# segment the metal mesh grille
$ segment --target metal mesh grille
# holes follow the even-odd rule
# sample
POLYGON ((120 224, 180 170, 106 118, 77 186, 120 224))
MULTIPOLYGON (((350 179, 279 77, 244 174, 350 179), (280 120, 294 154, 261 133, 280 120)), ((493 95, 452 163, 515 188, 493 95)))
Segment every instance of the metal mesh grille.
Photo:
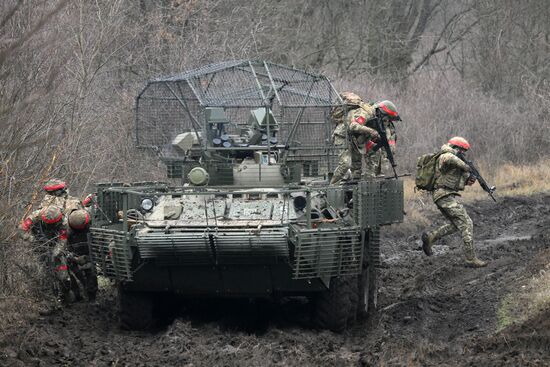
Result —
POLYGON ((220 232, 213 237, 219 262, 220 264, 251 263, 263 263, 267 260, 274 261, 288 258, 288 244, 286 232, 283 230, 263 231, 254 234, 254 231, 220 232))
POLYGON ((352 227, 353 228, 333 229, 295 229, 291 237, 295 247, 293 269, 293 279, 299 279, 332 276, 352 275, 359 274, 361 270, 363 251, 361 244, 360 232, 358 228, 352 227))
POLYGON ((205 132, 205 107, 223 107, 230 124, 226 124, 226 134, 239 134, 240 130, 248 125, 251 110, 269 105, 279 126, 277 137, 279 144, 288 144, 290 149, 287 160, 304 162, 304 175, 311 173, 322 174, 333 170, 339 151, 331 145, 332 126, 328 118, 331 108, 341 104, 340 98, 328 78, 279 65, 257 61, 241 60, 210 65, 171 77, 159 78, 149 82, 136 99, 136 116, 135 127, 137 147, 155 148, 164 160, 183 159, 183 154, 172 147, 171 142, 179 134, 186 132, 205 132), (289 136, 292 131, 293 137, 289 141, 289 136))
POLYGON ((404 203, 403 194, 403 181, 397 180, 388 180, 382 179, 380 180, 371 180, 359 183, 357 189, 354 194, 355 195, 354 202, 358 204, 354 207, 354 214, 362 228, 369 228, 375 226, 403 222, 403 207, 404 203))
POLYGON ((131 256, 130 249, 124 245, 124 240, 125 232, 116 230, 112 230, 100 228, 91 228, 92 248, 92 256, 94 261, 99 267, 105 276, 119 280, 132 280, 131 265, 131 256))
POLYGON ((368 254, 368 260, 369 264, 372 264, 376 268, 381 268, 380 249, 380 230, 378 227, 372 229, 367 233, 369 233, 368 254))
POLYGON ((163 232, 152 232, 142 235, 136 236, 136 242, 138 246, 141 259, 155 259, 156 262, 163 263, 193 264, 198 265, 211 264, 215 261, 211 250, 209 237, 207 233, 186 232, 166 234, 163 232))

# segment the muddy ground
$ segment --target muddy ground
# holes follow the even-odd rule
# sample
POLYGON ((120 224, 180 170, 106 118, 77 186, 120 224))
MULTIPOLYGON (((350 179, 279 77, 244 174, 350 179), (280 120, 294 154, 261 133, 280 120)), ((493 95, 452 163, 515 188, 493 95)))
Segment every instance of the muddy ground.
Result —
MULTIPOLYGON (((341 334, 312 329, 308 324, 308 306, 298 298, 275 304, 252 305, 245 302, 211 302, 186 312, 175 308, 158 329, 151 332, 131 332, 120 330, 117 325, 113 292, 103 291, 98 306, 81 303, 53 315, 42 316, 37 312, 30 312, 0 332, 0 366, 268 366, 550 366, 550 309, 505 328, 499 328, 499 308, 504 299, 523 287, 534 277, 550 269, 550 195, 539 195, 531 198, 506 198, 495 204, 488 199, 466 206, 474 221, 479 257, 491 261, 488 267, 481 269, 467 269, 462 264, 460 239, 455 235, 435 248, 435 255, 430 258, 424 256, 420 248, 417 234, 402 229, 397 233, 388 228, 384 234, 383 263, 378 309, 371 317, 341 334)), ((441 224, 439 216, 429 207, 423 214, 441 224)))

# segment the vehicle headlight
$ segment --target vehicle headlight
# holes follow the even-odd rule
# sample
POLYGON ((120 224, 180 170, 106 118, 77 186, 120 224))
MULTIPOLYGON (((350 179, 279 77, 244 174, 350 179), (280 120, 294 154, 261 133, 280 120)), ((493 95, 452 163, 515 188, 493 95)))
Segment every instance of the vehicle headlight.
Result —
POLYGON ((153 200, 149 198, 145 198, 141 201, 141 205, 142 210, 149 212, 154 206, 153 200))

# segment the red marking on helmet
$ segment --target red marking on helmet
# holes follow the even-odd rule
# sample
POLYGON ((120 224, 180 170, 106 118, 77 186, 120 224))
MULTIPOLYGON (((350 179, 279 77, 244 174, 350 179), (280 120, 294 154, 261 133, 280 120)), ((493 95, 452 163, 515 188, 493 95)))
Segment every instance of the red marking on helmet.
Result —
POLYGON ((369 140, 365 145, 365 151, 368 152, 375 146, 375 143, 373 141, 369 140))
POLYGON ((355 118, 355 122, 356 122, 362 125, 364 124, 366 120, 365 119, 363 116, 359 116, 355 118))
POLYGON ((452 139, 447 142, 452 145, 454 145, 462 148, 466 150, 470 149, 470 147, 469 143, 458 140, 452 139))
POLYGON ((54 271, 64 271, 68 270, 68 266, 64 264, 62 265, 60 265, 55 268, 54 271))
POLYGON ((390 110, 385 104, 381 103, 380 103, 379 107, 385 112, 389 115, 393 117, 399 116, 397 115, 399 114, 395 111, 390 110))
POLYGON ((32 219, 31 218, 27 218, 22 222, 21 227, 25 232, 29 231, 33 223, 32 219))
POLYGON ((58 183, 60 184, 46 185, 44 186, 44 190, 49 191, 55 191, 60 189, 64 189, 66 187, 65 183, 58 183))
POLYGON ((59 232, 59 238, 62 240, 67 240, 68 238, 68 234, 66 229, 61 229, 59 232))
POLYGON ((41 213, 41 217, 42 221, 46 223, 47 224, 52 224, 56 223, 60 221, 62 217, 62 213, 59 214, 56 218, 50 219, 47 218, 44 213, 41 213))

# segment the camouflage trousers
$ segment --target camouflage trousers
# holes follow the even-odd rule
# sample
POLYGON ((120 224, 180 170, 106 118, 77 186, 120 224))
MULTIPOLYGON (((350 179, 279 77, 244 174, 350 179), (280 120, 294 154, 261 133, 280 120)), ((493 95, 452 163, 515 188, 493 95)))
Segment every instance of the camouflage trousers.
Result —
POLYGON ((385 154, 382 149, 376 150, 378 151, 368 153, 365 157, 365 161, 364 174, 365 177, 374 177, 387 174, 391 169, 391 165, 385 154))
POLYGON ((434 242, 446 236, 456 232, 460 232, 464 246, 464 252, 466 259, 470 260, 475 258, 475 252, 473 240, 473 223, 462 204, 457 199, 457 195, 449 195, 438 199, 435 203, 440 211, 450 223, 444 225, 438 228, 429 234, 432 238, 434 242))
POLYGON ((68 302, 70 295, 70 278, 68 270, 67 260, 65 254, 65 249, 62 244, 58 243, 52 248, 48 248, 47 244, 42 243, 38 244, 39 248, 39 260, 43 269, 46 282, 50 284, 54 292, 54 296, 61 301, 68 302))
POLYGON ((360 179, 361 175, 363 160, 363 156, 354 144, 350 142, 348 149, 344 150, 339 156, 338 165, 334 172, 331 180, 331 184, 337 183, 343 179, 347 173, 348 169, 352 170, 351 171, 352 179, 360 179))

